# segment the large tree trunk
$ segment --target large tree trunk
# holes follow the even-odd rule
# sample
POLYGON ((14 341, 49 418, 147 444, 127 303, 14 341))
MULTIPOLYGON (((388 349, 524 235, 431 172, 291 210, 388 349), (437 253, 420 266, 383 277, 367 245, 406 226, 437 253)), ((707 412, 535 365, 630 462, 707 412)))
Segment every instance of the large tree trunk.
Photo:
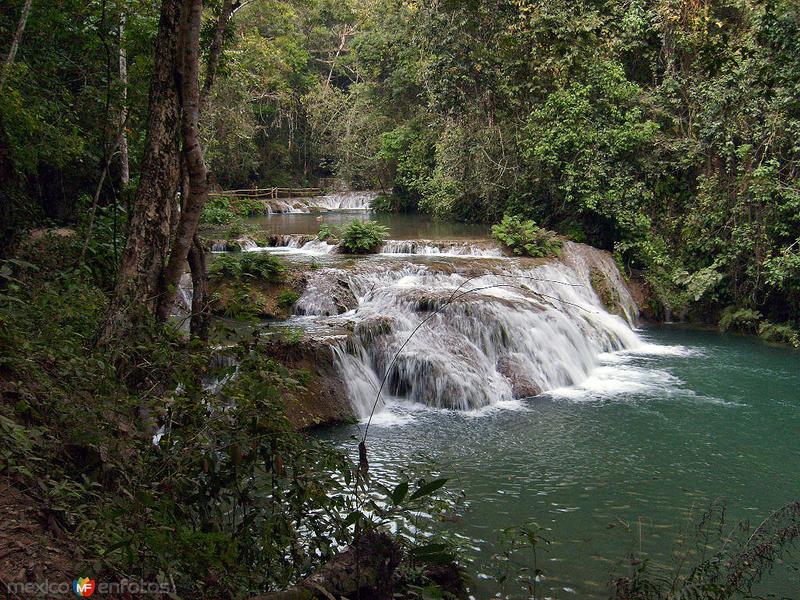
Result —
POLYGON ((135 198, 127 240, 107 319, 99 339, 100 344, 108 343, 115 337, 128 333, 135 319, 144 312, 153 315, 157 306, 161 271, 166 261, 169 248, 171 212, 178 184, 179 154, 180 107, 175 81, 179 46, 181 15, 181 0, 163 0, 158 34, 156 42, 153 79, 150 92, 148 129, 139 187, 135 198))
POLYGON ((190 248, 194 239, 202 210, 208 197, 207 171, 199 138, 199 122, 200 100, 199 78, 200 48, 199 42, 203 4, 202 0, 185 0, 184 5, 185 18, 181 37, 184 41, 183 60, 179 84, 183 102, 181 125, 183 140, 183 154, 189 178, 189 192, 184 201, 168 263, 164 269, 156 315, 159 321, 165 321, 169 315, 176 296, 178 283, 183 273, 190 248))
POLYGON ((190 332, 192 336, 204 341, 208 340, 211 315, 205 252, 196 234, 188 255, 188 260, 192 277, 193 291, 190 324, 190 332))
POLYGON ((11 41, 10 47, 0 75, 0 90, 1 92, 12 66, 15 59, 16 53, 24 31, 32 3, 32 0, 25 0, 21 12, 17 27, 11 41))
MULTIPOLYGON (((208 295, 208 276, 206 268, 205 252, 196 233, 188 255, 192 279, 193 291, 193 298, 190 321, 190 331, 192 336, 206 341, 209 335, 211 315, 211 307, 208 295)), ((206 66, 205 80, 200 95, 200 107, 199 111, 201 116, 207 104, 215 78, 223 48, 225 30, 233 14, 241 5, 240 1, 224 0, 218 20, 216 24, 206 66)))

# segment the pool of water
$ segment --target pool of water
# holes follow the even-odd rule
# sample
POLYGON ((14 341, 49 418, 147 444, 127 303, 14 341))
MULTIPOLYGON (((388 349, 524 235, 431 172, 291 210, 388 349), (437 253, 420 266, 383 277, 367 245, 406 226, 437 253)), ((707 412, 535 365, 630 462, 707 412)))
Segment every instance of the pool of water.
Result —
MULTIPOLYGON (((670 327, 643 330, 642 336, 649 344, 641 351, 602 355, 594 373, 581 385, 476 413, 426 409, 410 404, 392 406, 370 426, 368 444, 372 470, 389 477, 400 468, 423 471, 434 470, 451 479, 447 488, 464 491, 467 500, 458 520, 435 526, 459 537, 471 554, 474 598, 494 597, 502 588, 491 576, 497 572, 498 531, 533 520, 546 529, 542 534, 551 541, 539 555, 539 566, 544 572, 541 584, 555 598, 605 598, 612 574, 625 573, 626 558, 632 553, 660 564, 675 564, 677 554, 691 544, 694 526, 715 499, 727 502, 728 524, 744 519, 756 525, 773 510, 800 497, 800 352, 766 345, 750 338, 670 327)), ((779 597, 800 598, 800 577, 787 566, 778 566, 759 591, 779 597)), ((361 424, 325 430, 319 434, 353 453, 361 424)), ((526 597, 523 588, 510 586, 503 591, 510 598, 526 597)))
POLYGON ((389 228, 389 238, 397 240, 419 239, 442 240, 484 240, 489 238, 489 227, 485 225, 449 222, 437 220, 426 214, 389 214, 360 210, 338 210, 319 214, 299 213, 274 214, 249 218, 248 222, 256 225, 263 230, 272 234, 305 234, 316 235, 323 223, 335 228, 341 227, 354 220, 370 220, 379 222, 389 228))

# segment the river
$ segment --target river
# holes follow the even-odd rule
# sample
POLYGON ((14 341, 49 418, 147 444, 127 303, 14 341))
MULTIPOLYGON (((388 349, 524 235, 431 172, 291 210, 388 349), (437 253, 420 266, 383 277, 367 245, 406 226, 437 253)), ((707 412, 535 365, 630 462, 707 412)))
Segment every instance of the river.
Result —
MULTIPOLYGON (((551 541, 540 555, 545 587, 557 597, 606 598, 611 575, 625 573, 628 554, 672 565, 693 538, 693 530, 712 501, 726 500, 729 526, 742 519, 757 525, 770 511, 798 498, 800 482, 800 353, 744 337, 673 327, 653 327, 639 333, 650 344, 645 351, 604 354, 589 379, 579 385, 521 401, 515 406, 475 413, 428 409, 410 404, 391 406, 368 431, 371 468, 389 477, 400 468, 431 469, 450 479, 449 487, 464 491, 468 503, 457 522, 438 526, 460 535, 471 549, 478 599, 498 592, 499 586, 490 577, 497 573, 498 530, 533 520, 546 529, 542 535, 551 541)), ((800 583, 797 572, 778 567, 759 590, 797 599, 800 583)), ((321 435, 353 452, 351 436, 364 425, 330 429, 321 435)), ((510 598, 524 597, 522 588, 508 587, 510 598)))
MULTIPOLYGON (((355 323, 356 340, 342 346, 340 360, 358 416, 367 417, 378 382, 393 354, 428 312, 477 273, 486 273, 483 283, 499 285, 513 277, 529 283, 512 290, 485 290, 436 317, 435 327, 423 328, 394 368, 370 428, 368 445, 372 471, 391 481, 401 470, 413 476, 432 472, 448 478, 450 494, 464 491, 457 517, 431 527, 458 540, 467 550, 474 598, 527 596, 519 582, 498 584, 499 531, 533 521, 542 527, 537 566, 543 571, 537 586, 552 598, 605 598, 612 575, 627 572, 626 559, 631 553, 656 565, 674 565, 693 543, 696 525, 713 502, 725 501, 728 529, 741 519, 757 525, 770 511, 800 497, 800 353, 748 338, 671 326, 638 328, 622 305, 615 316, 607 313, 589 285, 590 271, 613 269, 613 263, 581 246, 567 246, 565 259, 556 266, 497 257, 482 227, 438 223, 425 216, 378 216, 392 230, 382 256, 344 260, 315 241, 272 250, 303 260, 314 255, 313 281, 299 303, 292 325, 355 323), (348 289, 357 303, 337 310, 329 306, 331 282, 348 289), (537 395, 519 393, 515 382, 522 378, 537 395)), ((272 234, 314 234, 322 223, 338 226, 354 218, 373 218, 363 205, 357 211, 269 215, 251 221, 272 234)), ((780 565, 759 589, 763 593, 792 598, 800 588, 797 572, 780 565)), ((329 428, 316 433, 352 453, 362 424, 329 428)))

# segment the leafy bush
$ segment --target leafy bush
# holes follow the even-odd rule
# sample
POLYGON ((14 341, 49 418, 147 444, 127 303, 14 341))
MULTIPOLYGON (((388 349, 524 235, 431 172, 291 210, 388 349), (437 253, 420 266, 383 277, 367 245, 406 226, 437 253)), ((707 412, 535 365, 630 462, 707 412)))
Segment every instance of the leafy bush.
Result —
POLYGON ((325 241, 335 239, 335 235, 330 225, 326 224, 322 224, 317 235, 317 239, 321 241, 325 241))
POLYGON ((200 223, 208 225, 225 225, 235 220, 237 216, 231 208, 226 198, 218 197, 210 197, 206 203, 201 216, 200 223))
POLYGON ((294 305, 300 297, 300 294, 294 290, 287 289, 280 292, 277 297, 277 302, 279 307, 287 309, 294 305))
POLYGON ((732 329, 738 331, 755 332, 759 322, 762 318, 761 313, 752 309, 740 308, 729 306, 722 311, 719 322, 719 327, 722 332, 732 329))
POLYGON ((201 224, 210 225, 226 225, 234 222, 241 218, 263 213, 265 209, 262 201, 254 198, 243 198, 239 197, 235 198, 220 196, 211 196, 208 199, 201 215, 201 224))
MULTIPOLYGON (((246 598, 268 589, 281 589, 318 569, 357 534, 400 520, 411 524, 410 510, 432 512, 430 497, 443 486, 443 480, 400 485, 391 492, 375 480, 354 485, 358 475, 354 464, 331 446, 294 432, 284 413, 285 404, 302 392, 309 372, 285 368, 259 339, 225 351, 225 362, 211 350, 180 339, 143 321, 140 337, 120 339, 112 351, 87 344, 105 317, 108 299, 87 274, 15 260, 0 262, 0 280, 6 287, 0 298, 0 353, 4 377, 0 407, 0 470, 12 487, 32 496, 31 501, 48 508, 48 527, 70 532, 68 549, 75 551, 74 570, 100 572, 112 579, 124 575, 162 583, 167 572, 177 598, 246 598), (371 511, 360 512, 367 497, 371 511), (142 406, 148 409, 147 418, 140 418, 142 406)), ((444 556, 429 545, 409 550, 417 564, 444 556)))
POLYGON ((229 256, 222 256, 216 259, 209 269, 209 278, 214 279, 239 279, 243 277, 251 277, 273 281, 280 279, 285 270, 285 266, 281 259, 271 254, 260 252, 246 252, 241 254, 229 256))
POLYGON ((758 336, 769 342, 787 344, 800 349, 800 332, 793 327, 787 324, 777 324, 769 322, 762 322, 758 328, 758 336))
POLYGON ((514 254, 535 257, 544 257, 553 255, 560 256, 562 241, 557 237, 556 233, 539 227, 531 220, 523 220, 517 216, 506 215, 500 223, 492 227, 492 236, 497 242, 511 250, 514 254))
POLYGON ((352 254, 364 254, 376 252, 388 236, 388 228, 374 221, 351 221, 341 232, 340 236, 341 244, 345 251, 352 254))
POLYGON ((412 212, 417 209, 417 202, 412 198, 408 196, 403 196, 396 194, 381 194, 372 201, 370 206, 373 211, 383 213, 395 213, 412 212))

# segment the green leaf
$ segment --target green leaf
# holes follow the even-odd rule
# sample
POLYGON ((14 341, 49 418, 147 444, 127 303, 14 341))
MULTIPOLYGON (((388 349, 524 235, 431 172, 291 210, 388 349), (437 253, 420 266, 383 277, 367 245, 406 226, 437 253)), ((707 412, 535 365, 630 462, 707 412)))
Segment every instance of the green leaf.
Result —
POLYGON ((415 500, 429 495, 445 485, 448 480, 445 478, 437 479, 420 485, 414 493, 410 496, 409 500, 415 500))
POLYGON ((343 522, 343 526, 347 527, 354 524, 365 516, 359 511, 353 511, 347 516, 343 522))
POLYGON ((408 491, 409 485, 407 481, 403 481, 397 485, 390 495, 391 499, 394 504, 400 504, 404 500, 406 496, 408 491))

